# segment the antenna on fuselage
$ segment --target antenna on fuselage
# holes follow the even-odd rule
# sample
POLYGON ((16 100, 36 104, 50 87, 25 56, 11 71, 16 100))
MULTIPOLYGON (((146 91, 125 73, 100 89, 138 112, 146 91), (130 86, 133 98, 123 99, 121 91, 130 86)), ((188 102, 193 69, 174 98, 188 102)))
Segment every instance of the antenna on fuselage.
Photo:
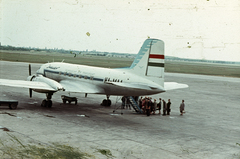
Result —
POLYGON ((63 63, 65 59, 63 59, 62 61, 63 63))

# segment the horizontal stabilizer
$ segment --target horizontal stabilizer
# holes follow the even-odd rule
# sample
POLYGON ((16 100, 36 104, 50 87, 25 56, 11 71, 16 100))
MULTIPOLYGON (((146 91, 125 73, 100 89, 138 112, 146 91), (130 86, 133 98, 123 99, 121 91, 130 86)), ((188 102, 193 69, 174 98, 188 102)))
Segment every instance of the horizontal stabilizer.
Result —
POLYGON ((43 82, 30 81, 18 80, 1 79, 0 79, 0 85, 7 86, 17 87, 26 88, 36 89, 45 90, 52 91, 56 91, 56 90, 52 88, 52 87, 47 84, 43 82))
POLYGON ((188 85, 187 84, 183 84, 174 82, 164 82, 164 88, 166 91, 169 90, 179 89, 184 88, 188 88, 188 85))

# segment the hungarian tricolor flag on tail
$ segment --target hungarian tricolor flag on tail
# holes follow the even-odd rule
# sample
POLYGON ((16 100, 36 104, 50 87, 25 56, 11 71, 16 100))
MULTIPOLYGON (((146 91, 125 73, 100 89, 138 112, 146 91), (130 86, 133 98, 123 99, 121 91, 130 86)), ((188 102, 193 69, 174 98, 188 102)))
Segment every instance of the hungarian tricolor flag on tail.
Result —
POLYGON ((147 39, 143 44, 137 56, 130 67, 132 72, 141 76, 143 75, 147 78, 163 86, 164 84, 164 57, 165 59, 164 52, 164 43, 162 40, 156 39, 147 39))

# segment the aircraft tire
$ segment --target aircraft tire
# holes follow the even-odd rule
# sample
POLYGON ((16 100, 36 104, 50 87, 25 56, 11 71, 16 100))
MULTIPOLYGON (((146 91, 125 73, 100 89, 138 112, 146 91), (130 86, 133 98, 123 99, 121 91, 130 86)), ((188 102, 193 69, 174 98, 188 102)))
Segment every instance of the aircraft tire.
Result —
POLYGON ((46 99, 44 99, 41 104, 41 107, 46 107, 47 103, 46 99))
POLYGON ((106 106, 111 106, 111 100, 107 100, 106 102, 107 102, 106 106))
POLYGON ((51 108, 52 106, 52 101, 50 99, 47 103, 47 107, 51 108))
POLYGON ((109 100, 105 99, 103 100, 101 105, 104 106, 111 106, 111 100, 107 99, 109 100))
POLYGON ((101 105, 106 106, 107 104, 107 100, 105 99, 103 100, 101 105))

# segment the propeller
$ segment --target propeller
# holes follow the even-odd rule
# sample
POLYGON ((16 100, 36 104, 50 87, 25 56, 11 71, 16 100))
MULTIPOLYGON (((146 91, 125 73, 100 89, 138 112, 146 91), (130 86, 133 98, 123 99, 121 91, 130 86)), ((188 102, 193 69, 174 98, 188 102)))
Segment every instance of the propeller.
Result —
POLYGON ((32 90, 33 89, 29 88, 29 93, 31 99, 32 97, 32 90))
MULTIPOLYGON (((29 93, 31 99, 32 97, 32 90, 33 89, 29 88, 29 93)), ((31 76, 31 64, 29 64, 29 76, 31 76)))
POLYGON ((31 76, 31 64, 29 64, 29 76, 31 76))

